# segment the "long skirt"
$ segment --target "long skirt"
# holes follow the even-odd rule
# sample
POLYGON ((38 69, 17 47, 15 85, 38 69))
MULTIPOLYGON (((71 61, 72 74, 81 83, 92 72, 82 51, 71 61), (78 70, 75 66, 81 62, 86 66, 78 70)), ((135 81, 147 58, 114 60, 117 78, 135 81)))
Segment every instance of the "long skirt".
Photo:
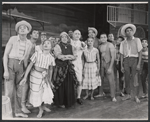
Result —
POLYGON ((73 106, 75 104, 76 100, 75 87, 77 80, 74 69, 73 68, 69 66, 70 67, 66 66, 62 67, 56 66, 55 69, 54 73, 56 77, 54 81, 53 82, 55 87, 54 92, 54 103, 56 106, 65 105, 66 108, 73 106))
POLYGON ((93 63, 85 63, 84 70, 83 84, 81 85, 83 86, 82 89, 94 90, 95 89, 99 86, 101 86, 101 79, 100 75, 96 75, 97 68, 97 64, 95 62, 93 63))
POLYGON ((43 75, 43 74, 35 70, 32 70, 30 74, 30 86, 29 97, 29 101, 34 107, 38 107, 42 105, 41 104, 44 102, 46 104, 51 104, 53 101, 53 93, 49 84, 47 80, 46 82, 46 78, 43 75))

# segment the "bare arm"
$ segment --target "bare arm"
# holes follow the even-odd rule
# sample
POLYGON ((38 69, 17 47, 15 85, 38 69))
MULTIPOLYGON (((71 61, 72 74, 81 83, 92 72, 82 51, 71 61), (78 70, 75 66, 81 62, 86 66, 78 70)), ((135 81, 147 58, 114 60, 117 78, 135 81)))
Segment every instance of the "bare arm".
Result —
POLYGON ((138 64, 140 67, 141 63, 142 55, 142 51, 138 52, 139 56, 138 64))
POLYGON ((82 58, 81 56, 82 60, 82 66, 84 67, 85 60, 84 55, 84 51, 82 54, 82 58))
POLYGON ((29 61, 30 54, 32 47, 30 47, 28 51, 28 54, 24 60, 24 67, 27 68, 28 64, 28 59, 29 61))
POLYGON ((49 77, 49 82, 52 83, 51 81, 52 79, 53 67, 54 66, 50 66, 48 71, 49 77))
POLYGON ((115 49, 112 44, 110 47, 109 45, 111 57, 111 61, 109 67, 109 69, 112 69, 114 63, 115 55, 115 49))
POLYGON ((136 43, 137 41, 138 54, 139 55, 138 58, 139 58, 138 63, 139 71, 140 69, 141 62, 142 54, 142 50, 143 48, 141 42, 139 38, 138 37, 136 43))
POLYGON ((5 50, 3 59, 4 71, 8 71, 8 57, 12 48, 12 44, 7 44, 5 50))
POLYGON ((6 46, 3 59, 4 72, 4 76, 5 80, 9 80, 9 76, 8 67, 8 57, 12 48, 12 43, 8 43, 6 46))
POLYGON ((141 67, 140 69, 141 65, 142 53, 142 51, 141 51, 139 52, 138 53, 139 56, 138 59, 137 69, 135 70, 140 71, 141 67))
POLYGON ((27 77, 33 65, 33 62, 31 61, 27 68, 25 72, 25 74, 23 78, 20 82, 19 85, 24 85, 26 82, 27 81, 27 77))
POLYGON ((123 60, 124 56, 121 54, 120 53, 121 59, 121 69, 123 66, 123 60))
POLYGON ((26 79, 33 65, 33 62, 31 61, 27 68, 25 72, 24 78, 26 79))
POLYGON ((100 69, 100 61, 99 50, 98 53, 96 55, 97 61, 97 65, 99 71, 100 69))

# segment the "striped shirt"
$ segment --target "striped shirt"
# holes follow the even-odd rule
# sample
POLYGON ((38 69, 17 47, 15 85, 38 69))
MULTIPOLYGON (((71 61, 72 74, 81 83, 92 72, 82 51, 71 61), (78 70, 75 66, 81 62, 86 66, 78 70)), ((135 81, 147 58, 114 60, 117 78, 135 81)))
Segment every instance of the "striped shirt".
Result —
POLYGON ((21 58, 24 56, 26 47, 26 42, 20 41, 19 46, 19 48, 18 57, 21 58))
POLYGON ((27 61, 29 57, 30 52, 32 47, 32 43, 26 38, 26 40, 25 41, 21 41, 19 35, 15 36, 10 37, 10 38, 6 46, 9 46, 7 45, 11 46, 11 50, 9 54, 9 58, 11 58, 21 60, 27 61), (21 43, 24 42, 24 44, 21 43), (24 49, 25 46, 25 51, 24 49))
POLYGON ((144 62, 148 62, 148 47, 146 51, 143 51, 142 49, 142 59, 144 62))
POLYGON ((30 59, 34 64, 36 66, 42 68, 48 69, 50 65, 51 66, 55 66, 55 62, 54 58, 50 53, 46 55, 41 52, 35 52, 30 59))

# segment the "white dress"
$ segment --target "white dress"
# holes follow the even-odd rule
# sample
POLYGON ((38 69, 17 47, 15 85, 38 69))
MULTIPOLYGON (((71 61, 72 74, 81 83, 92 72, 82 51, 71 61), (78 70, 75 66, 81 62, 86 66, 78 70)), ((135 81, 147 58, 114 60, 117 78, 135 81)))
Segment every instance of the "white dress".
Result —
POLYGON ((82 85, 82 89, 94 90, 95 89, 99 86, 101 86, 101 78, 99 74, 97 77, 96 73, 97 69, 96 56, 97 52, 98 54, 98 50, 97 48, 93 48, 90 52, 88 49, 84 50, 84 55, 86 62, 85 60, 84 70, 84 74, 83 74, 84 76, 82 85))
POLYGON ((72 61, 72 62, 74 65, 74 69, 76 73, 77 78, 79 82, 82 82, 82 71, 83 67, 82 60, 82 56, 84 48, 82 47, 81 42, 80 40, 76 41, 71 40, 71 44, 73 47, 73 51, 76 56, 77 56, 76 60, 72 61))
MULTIPOLYGON (((31 70, 30 77, 30 87, 29 98, 29 102, 35 107, 39 107, 44 102, 46 104, 51 104, 53 101, 53 96, 54 96, 51 88, 48 81, 47 76, 47 72, 46 70, 42 72, 40 72, 34 69, 34 68, 31 70)), ((49 66, 55 66, 55 62, 53 56, 51 56, 50 52, 48 55, 44 55, 43 53, 39 51, 40 52, 35 52, 30 59, 31 59, 31 61, 35 64, 33 65, 39 67, 43 68, 48 69, 49 66)))

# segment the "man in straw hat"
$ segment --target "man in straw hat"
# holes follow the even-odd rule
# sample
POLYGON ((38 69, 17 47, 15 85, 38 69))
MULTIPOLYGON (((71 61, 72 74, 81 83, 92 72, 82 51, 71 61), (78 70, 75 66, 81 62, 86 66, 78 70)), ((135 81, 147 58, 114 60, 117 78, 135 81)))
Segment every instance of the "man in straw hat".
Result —
POLYGON ((134 35, 136 31, 136 29, 135 25, 131 24, 127 24, 123 26, 121 30, 121 34, 126 38, 125 40, 121 42, 120 48, 121 58, 121 69, 122 71, 125 75, 125 84, 127 95, 121 100, 126 100, 131 99, 131 94, 130 96, 131 91, 130 82, 132 82, 133 86, 135 89, 135 100, 138 104, 140 101, 138 97, 137 98, 138 94, 138 78, 134 77, 139 75, 136 75, 139 73, 141 61, 141 56, 142 46, 141 42, 139 38, 135 38, 134 35))
POLYGON ((5 95, 9 97, 10 97, 11 101, 12 105, 14 108, 14 115, 17 117, 28 117, 27 113, 30 113, 30 111, 26 108, 24 98, 25 98, 24 93, 26 90, 25 86, 19 86, 19 83, 24 73, 26 67, 27 67, 29 55, 32 47, 31 41, 27 39, 27 35, 31 30, 32 29, 31 25, 27 22, 23 20, 23 21, 18 22, 15 27, 15 29, 18 34, 18 35, 10 37, 5 49, 3 61, 4 63, 4 69, 5 87, 5 95), (14 101, 13 103, 12 101, 13 99, 14 101), (21 103, 20 101, 21 99, 21 103))

